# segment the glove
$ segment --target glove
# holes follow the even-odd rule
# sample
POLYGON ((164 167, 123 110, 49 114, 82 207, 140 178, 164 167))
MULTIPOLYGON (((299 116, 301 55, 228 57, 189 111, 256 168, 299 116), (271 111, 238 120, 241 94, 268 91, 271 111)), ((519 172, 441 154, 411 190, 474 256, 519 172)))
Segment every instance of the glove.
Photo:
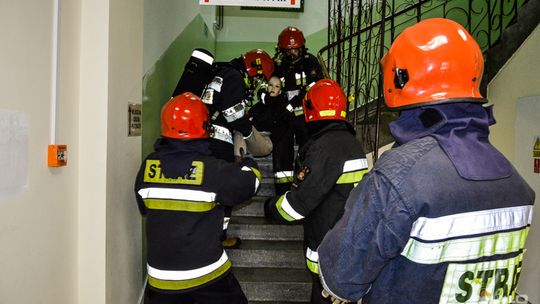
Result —
POLYGON ((246 153, 247 148, 246 146, 246 142, 243 136, 240 132, 236 131, 234 131, 233 139, 234 145, 234 154, 235 162, 241 162, 243 159, 246 153))
MULTIPOLYGON (((332 300, 332 304, 342 304, 349 303, 351 302, 344 301, 337 299, 333 296, 325 289, 323 289, 321 293, 322 297, 325 298, 329 299, 331 302, 332 300)), ((361 304, 361 300, 357 303, 360 304, 361 304)))

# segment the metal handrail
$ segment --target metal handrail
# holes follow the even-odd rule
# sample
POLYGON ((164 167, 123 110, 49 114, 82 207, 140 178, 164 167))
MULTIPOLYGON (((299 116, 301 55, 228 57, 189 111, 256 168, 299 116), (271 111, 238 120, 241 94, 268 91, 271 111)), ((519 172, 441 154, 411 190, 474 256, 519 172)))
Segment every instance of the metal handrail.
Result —
POLYGON ((318 51, 317 56, 323 67, 325 76, 336 80, 352 102, 348 110, 353 112, 349 119, 355 128, 362 126, 361 132, 367 137, 367 145, 375 151, 379 147, 380 119, 382 105, 377 105, 374 111, 376 123, 375 129, 367 122, 373 114, 373 108, 366 106, 371 102, 381 102, 383 93, 381 88, 382 78, 380 71, 379 62, 387 48, 404 28, 426 18, 441 17, 452 19, 460 23, 472 33, 483 51, 497 43, 504 29, 517 15, 517 9, 529 0, 470 0, 466 1, 450 0, 328 0, 328 44, 318 51), (364 123, 360 124, 359 111, 364 111, 363 119, 364 123))

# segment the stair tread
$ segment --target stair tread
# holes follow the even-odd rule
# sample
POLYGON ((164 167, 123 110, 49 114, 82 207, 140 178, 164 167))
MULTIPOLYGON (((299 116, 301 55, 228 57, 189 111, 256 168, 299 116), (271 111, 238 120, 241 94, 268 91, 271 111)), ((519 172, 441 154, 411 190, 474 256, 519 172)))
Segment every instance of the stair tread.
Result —
POLYGON ((290 227, 297 226, 302 226, 300 225, 286 224, 278 222, 274 220, 265 218, 266 217, 244 216, 239 216, 237 217, 232 217, 230 223, 230 224, 245 225, 275 225, 292 226, 290 227))
POLYGON ((292 302, 286 301, 288 302, 280 301, 249 301, 249 304, 310 304, 310 302, 309 301, 305 302, 292 302))
POLYGON ((287 241, 265 240, 242 240, 241 244, 240 244, 239 248, 235 249, 227 249, 230 250, 286 250, 303 251, 303 242, 298 240, 294 241, 287 241))
POLYGON ((235 205, 233 208, 234 209, 242 208, 243 207, 247 205, 252 204, 264 203, 270 196, 253 196, 252 198, 240 204, 235 205))
POLYGON ((238 281, 243 282, 264 282, 265 284, 278 283, 299 283, 303 284, 307 283, 311 284, 312 280, 311 275, 307 269, 270 268, 251 268, 233 267, 233 272, 238 281))
POLYGON ((250 301, 247 303, 252 304, 310 304, 310 301, 293 302, 289 301, 250 301))

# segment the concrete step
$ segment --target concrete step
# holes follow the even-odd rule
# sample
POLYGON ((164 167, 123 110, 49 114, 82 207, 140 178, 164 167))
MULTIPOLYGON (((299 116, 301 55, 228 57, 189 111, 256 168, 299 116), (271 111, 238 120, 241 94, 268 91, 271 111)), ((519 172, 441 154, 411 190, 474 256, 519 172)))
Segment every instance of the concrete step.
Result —
POLYGON ((252 304, 310 304, 309 300, 308 302, 301 301, 303 302, 298 302, 280 301, 250 301, 247 303, 252 304))
POLYGON ((243 216, 260 217, 264 217, 264 202, 270 197, 266 196, 254 196, 251 200, 245 203, 235 206, 233 210, 233 216, 243 216))
POLYGON ((259 217, 235 217, 233 216, 229 225, 228 231, 228 235, 239 237, 243 240, 272 240, 295 241, 303 240, 303 225, 295 225, 279 224, 274 221, 259 217))
POLYGON ((262 180, 260 187, 257 193, 257 196, 273 196, 275 193, 275 189, 274 182, 273 178, 267 178, 263 177, 262 180))
POLYGON ((257 161, 258 166, 262 176, 263 177, 273 178, 273 165, 271 160, 268 162, 263 162, 257 161))
POLYGON ((228 249, 227 253, 232 262, 235 267, 273 268, 290 268, 303 269, 306 267, 302 241, 277 241, 243 240, 238 249, 228 249))
POLYGON ((310 304, 310 302, 298 302, 280 301, 250 301, 247 303, 252 304, 310 304))
POLYGON ((266 302, 270 301, 274 303, 287 302, 291 302, 295 303, 302 302, 309 302, 311 293, 311 286, 312 282, 311 275, 307 269, 291 269, 281 268, 277 269, 271 268, 238 268, 234 267, 233 271, 250 303, 257 301, 266 302))
POLYGON ((269 155, 262 157, 254 157, 254 160, 258 163, 272 163, 272 154, 269 154, 269 155))

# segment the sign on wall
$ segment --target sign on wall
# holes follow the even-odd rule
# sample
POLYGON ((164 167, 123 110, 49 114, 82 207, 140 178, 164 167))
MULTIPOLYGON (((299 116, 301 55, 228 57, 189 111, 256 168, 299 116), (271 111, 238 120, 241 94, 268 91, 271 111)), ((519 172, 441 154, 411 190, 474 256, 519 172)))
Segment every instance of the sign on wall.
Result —
POLYGON ((301 0, 199 0, 199 5, 207 5, 230 6, 236 6, 257 7, 280 8, 293 8, 297 9, 301 7, 301 0))
POLYGON ((141 104, 137 104, 129 103, 128 106, 128 136, 139 136, 141 135, 142 125, 142 112, 141 108, 142 108, 141 104))
POLYGON ((539 174, 540 172, 540 136, 536 136, 535 145, 534 143, 533 150, 533 159, 534 167, 533 172, 539 174))

